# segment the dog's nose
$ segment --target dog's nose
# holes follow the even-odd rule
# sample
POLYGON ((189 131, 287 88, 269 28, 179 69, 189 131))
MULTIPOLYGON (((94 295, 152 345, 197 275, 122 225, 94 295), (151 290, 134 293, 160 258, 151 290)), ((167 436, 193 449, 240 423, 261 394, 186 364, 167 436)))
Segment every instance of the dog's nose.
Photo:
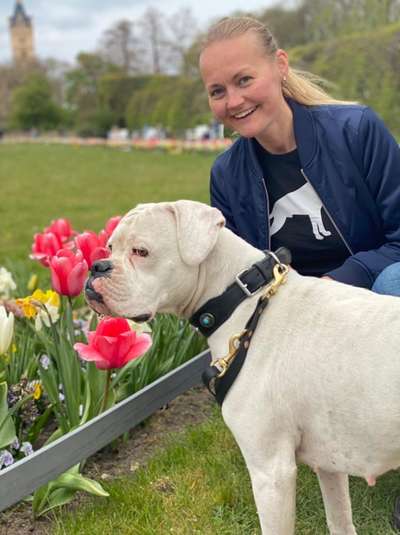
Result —
POLYGON ((91 271, 91 275, 94 277, 99 277, 104 276, 110 273, 112 269, 112 265, 111 261, 107 260, 98 260, 93 263, 93 264, 90 271, 91 271))

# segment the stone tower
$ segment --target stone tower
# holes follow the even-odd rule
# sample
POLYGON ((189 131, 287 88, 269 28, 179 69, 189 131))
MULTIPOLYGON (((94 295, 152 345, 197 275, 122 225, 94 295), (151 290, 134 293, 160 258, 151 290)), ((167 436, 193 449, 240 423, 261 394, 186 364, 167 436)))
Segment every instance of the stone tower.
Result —
POLYGON ((26 14, 22 1, 23 0, 16 0, 13 16, 9 19, 11 42, 14 63, 17 65, 23 65, 35 60, 35 56, 33 38, 33 29, 31 17, 26 14))

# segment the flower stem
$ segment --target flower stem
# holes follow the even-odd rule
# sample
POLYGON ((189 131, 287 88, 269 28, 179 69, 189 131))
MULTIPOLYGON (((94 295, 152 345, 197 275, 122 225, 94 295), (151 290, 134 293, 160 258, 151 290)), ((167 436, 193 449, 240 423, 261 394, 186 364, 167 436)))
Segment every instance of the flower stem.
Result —
POLYGON ((112 370, 108 368, 107 372, 105 388, 102 404, 100 411, 100 413, 104 412, 105 408, 106 410, 108 400, 110 387, 111 381, 111 376, 112 370))

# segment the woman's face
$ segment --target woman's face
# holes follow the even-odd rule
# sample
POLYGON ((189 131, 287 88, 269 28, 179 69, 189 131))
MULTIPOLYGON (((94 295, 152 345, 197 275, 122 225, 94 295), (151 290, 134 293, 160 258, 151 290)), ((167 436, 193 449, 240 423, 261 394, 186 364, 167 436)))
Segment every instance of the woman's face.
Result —
POLYGON ((241 36, 216 42, 207 47, 202 53, 200 59, 200 70, 208 95, 210 108, 216 118, 227 127, 237 132, 244 137, 255 137, 260 140, 267 136, 271 125, 279 126, 280 121, 287 112, 288 107, 282 93, 282 79, 287 74, 288 62, 286 53, 279 49, 273 57, 268 57, 254 32, 248 32, 241 36))

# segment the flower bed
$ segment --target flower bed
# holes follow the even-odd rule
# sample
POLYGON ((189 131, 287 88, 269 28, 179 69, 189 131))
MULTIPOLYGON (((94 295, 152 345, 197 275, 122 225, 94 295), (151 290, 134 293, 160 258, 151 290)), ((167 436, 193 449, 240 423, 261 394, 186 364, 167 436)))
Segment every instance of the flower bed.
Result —
POLYGON ((214 152, 216 153, 221 152, 228 148, 232 143, 231 138, 196 140, 168 139, 143 139, 139 138, 122 140, 116 139, 92 138, 82 138, 75 136, 62 137, 60 136, 47 136, 33 137, 24 135, 18 136, 4 136, 3 143, 28 143, 63 144, 77 146, 106 146, 115 148, 126 149, 151 150, 159 150, 173 154, 179 154, 187 152, 210 153, 214 152))
MULTIPOLYGON (((139 325, 122 318, 104 318, 100 321, 86 305, 82 296, 82 290, 88 271, 95 260, 108 256, 107 241, 120 219, 116 217, 109 220, 102 231, 97 234, 91 231, 77 233, 68 220, 62 219, 55 221, 41 233, 34 235, 31 257, 49 271, 52 289, 37 288, 38 275, 32 276, 28 282, 29 295, 21 296, 21 288, 26 287, 26 281, 15 282, 12 274, 0 266, 0 469, 29 454, 40 444, 47 444, 83 424, 106 409, 129 396, 199 352, 205 344, 187 323, 168 316, 156 317, 151 326, 144 324, 139 325)), ((82 463, 35 492, 32 501, 34 514, 38 516, 57 506, 68 502, 78 489, 102 496, 106 494, 99 483, 81 476, 82 463)))

